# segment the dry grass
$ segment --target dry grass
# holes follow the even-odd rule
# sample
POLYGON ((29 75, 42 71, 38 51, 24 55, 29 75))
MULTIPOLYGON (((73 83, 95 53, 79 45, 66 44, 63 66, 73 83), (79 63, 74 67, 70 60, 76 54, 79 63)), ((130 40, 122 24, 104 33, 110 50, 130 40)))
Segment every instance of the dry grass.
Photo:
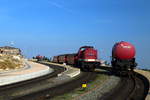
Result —
POLYGON ((13 58, 12 56, 8 56, 7 54, 7 56, 5 55, 6 56, 1 56, 0 59, 0 69, 3 70, 15 69, 20 68, 23 64, 22 60, 18 60, 13 58))
POLYGON ((135 71, 143 75, 150 81, 150 71, 138 70, 135 71))

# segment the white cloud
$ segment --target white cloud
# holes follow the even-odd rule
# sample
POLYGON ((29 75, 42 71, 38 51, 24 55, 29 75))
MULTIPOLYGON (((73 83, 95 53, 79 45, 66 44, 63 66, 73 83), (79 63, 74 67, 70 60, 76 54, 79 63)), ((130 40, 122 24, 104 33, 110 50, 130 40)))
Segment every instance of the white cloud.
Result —
POLYGON ((60 9, 62 9, 70 13, 72 13, 74 12, 70 9, 66 7, 59 3, 57 3, 53 1, 49 1, 49 5, 50 3, 51 5, 56 7, 60 9))
POLYGON ((64 8, 62 5, 52 1, 49 1, 50 4, 58 8, 64 8))

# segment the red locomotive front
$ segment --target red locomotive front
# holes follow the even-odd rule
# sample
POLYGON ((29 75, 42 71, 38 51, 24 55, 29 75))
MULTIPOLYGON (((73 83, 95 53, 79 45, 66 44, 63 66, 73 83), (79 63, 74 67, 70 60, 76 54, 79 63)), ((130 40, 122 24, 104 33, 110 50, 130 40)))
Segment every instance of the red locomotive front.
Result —
POLYGON ((92 71, 97 67, 95 66, 99 66, 101 64, 97 61, 98 55, 97 50, 93 49, 95 48, 91 46, 84 46, 80 48, 78 52, 78 57, 77 55, 78 60, 77 63, 78 61, 78 66, 80 66, 81 70, 86 71, 92 71))
POLYGON ((78 59, 79 61, 90 62, 95 62, 97 59, 97 50, 96 50, 91 46, 83 46, 85 47, 81 47, 79 50, 78 55, 78 59))

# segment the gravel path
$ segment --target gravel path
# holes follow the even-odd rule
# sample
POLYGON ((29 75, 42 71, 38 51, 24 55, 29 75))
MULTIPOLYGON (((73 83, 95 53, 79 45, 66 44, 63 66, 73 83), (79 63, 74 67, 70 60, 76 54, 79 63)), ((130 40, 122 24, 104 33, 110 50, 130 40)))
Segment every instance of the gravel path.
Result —
POLYGON ((121 79, 115 76, 110 76, 110 78, 105 82, 91 91, 90 91, 83 95, 78 98, 78 100, 97 100, 104 94, 108 92, 116 86, 117 86, 118 82, 119 83, 120 80, 121 79))

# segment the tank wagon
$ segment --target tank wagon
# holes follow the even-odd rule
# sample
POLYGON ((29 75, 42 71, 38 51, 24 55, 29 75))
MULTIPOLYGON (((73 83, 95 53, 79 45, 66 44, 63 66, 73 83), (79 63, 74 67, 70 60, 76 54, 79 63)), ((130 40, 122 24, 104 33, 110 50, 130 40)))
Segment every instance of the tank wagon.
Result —
POLYGON ((78 52, 79 53, 69 54, 60 55, 53 57, 53 62, 58 63, 65 63, 71 65, 73 65, 80 68, 82 71, 92 71, 96 68, 95 67, 100 65, 99 61, 98 60, 98 53, 96 49, 93 48, 95 47, 89 46, 84 46, 80 48, 78 52))
POLYGON ((111 63, 112 65, 113 71, 116 71, 122 73, 126 73, 131 70, 132 72, 133 70, 137 65, 137 63, 135 61, 135 56, 136 52, 135 48, 132 44, 127 42, 122 41, 117 43, 113 46, 112 51, 112 59, 111 63))

